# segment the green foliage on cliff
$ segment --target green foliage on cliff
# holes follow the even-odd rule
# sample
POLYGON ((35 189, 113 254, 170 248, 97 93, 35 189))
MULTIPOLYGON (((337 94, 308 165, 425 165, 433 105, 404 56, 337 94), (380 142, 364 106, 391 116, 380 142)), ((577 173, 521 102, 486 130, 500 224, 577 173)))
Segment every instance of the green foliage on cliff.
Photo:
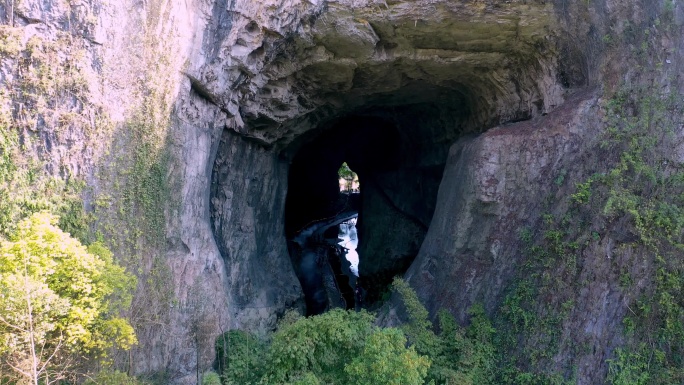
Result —
MULTIPOLYGON (((608 383, 614 385, 645 385, 649 384, 650 376, 649 371, 652 356, 647 352, 630 352, 619 348, 615 350, 616 358, 609 360, 609 365, 608 383)), ((660 362, 654 361, 653 364, 660 364, 660 362)))
POLYGON ((579 292, 591 290, 591 278, 620 283, 617 288, 628 302, 621 310, 624 314, 624 345, 614 350, 608 364, 607 382, 613 384, 671 384, 684 382, 684 235, 684 169, 678 159, 678 137, 683 123, 684 107, 679 93, 660 92, 652 87, 631 86, 616 93, 604 106, 606 130, 600 137, 596 152, 601 154, 602 166, 583 182, 565 189, 571 191, 558 201, 554 201, 536 231, 523 231, 521 235, 525 251, 524 262, 498 313, 496 325, 502 332, 497 343, 504 353, 502 383, 556 383, 573 378, 572 355, 565 371, 556 373, 545 368, 557 366, 558 353, 563 349, 567 361, 568 354, 582 356, 583 350, 592 348, 590 343, 576 336, 562 335, 569 322, 579 322, 570 318, 579 292), (606 256, 586 258, 589 253, 606 256))
MULTIPOLYGON (((611 106, 610 135, 604 146, 609 150, 620 154, 618 163, 602 178, 606 191, 602 215, 609 221, 624 218, 628 219, 626 229, 635 237, 628 243, 645 257, 643 261, 648 267, 647 276, 637 278, 648 280, 648 286, 653 289, 641 293, 635 302, 629 305, 630 310, 624 321, 625 331, 629 342, 625 350, 617 351, 617 358, 611 362, 609 381, 615 384, 624 383, 624 377, 648 378, 648 384, 670 384, 684 382, 684 269, 684 170, 676 159, 677 135, 684 122, 684 106, 679 93, 661 94, 649 88, 643 88, 617 94, 611 106), (634 114, 623 113, 633 108, 634 114)), ((627 272, 625 290, 632 290, 631 273, 627 272)))
POLYGON ((268 344, 260 341, 256 337, 242 331, 230 331, 216 341, 225 384, 421 384, 430 362, 426 357, 418 355, 413 348, 407 348, 405 336, 398 329, 382 329, 373 325, 374 316, 365 312, 356 313, 337 309, 318 316, 303 318, 282 327, 274 333, 268 344))
POLYGON ((458 325, 453 317, 445 312, 440 313, 439 333, 435 333, 427 311, 407 283, 397 278, 393 285, 409 321, 398 328, 381 328, 374 325, 375 316, 364 311, 357 313, 337 309, 318 316, 298 319, 281 326, 266 342, 253 335, 239 330, 230 331, 217 339, 217 351, 224 384, 353 384, 357 385, 462 384, 483 385, 494 384, 497 359, 493 338, 496 332, 481 306, 474 306, 470 311, 470 325, 465 328, 458 325))
POLYGON ((204 374, 202 378, 202 385, 221 385, 221 381, 220 377, 217 373, 213 372, 208 372, 204 374))
POLYGON ((21 222, 9 240, 0 243, 0 342, 0 364, 3 379, 22 378, 34 383, 71 377, 76 369, 88 358, 104 358, 111 347, 127 349, 136 343, 135 333, 129 323, 118 315, 121 310, 129 306, 136 279, 113 262, 111 252, 98 242, 86 247, 56 226, 57 218, 42 211, 21 222))
MULTIPOLYGON (((163 148, 168 127, 169 98, 173 97, 166 87, 174 78, 159 75, 167 61, 159 57, 148 70, 157 72, 143 83, 150 86, 140 92, 140 98, 145 101, 118 127, 110 120, 94 85, 96 66, 90 65, 94 59, 91 44, 70 31, 57 30, 49 34, 29 32, 23 27, 0 26, 0 63, 7 75, 0 90, 0 241, 8 239, 16 232, 18 223, 37 212, 48 211, 59 217, 58 227, 92 248, 95 241, 107 242, 108 248, 116 251, 116 259, 130 271, 139 274, 142 290, 132 309, 126 306, 127 322, 139 329, 150 324, 158 325, 168 310, 174 292, 168 286, 168 268, 160 257, 164 250, 165 210, 171 200, 165 183, 166 167, 163 148), (85 177, 97 181, 98 188, 86 185, 85 177)), ((112 360, 120 363, 129 358, 127 353, 111 354, 112 360)), ((78 25, 79 20, 71 19, 69 25, 78 25)), ((108 252, 106 258, 114 259, 108 252)))
MULTIPOLYGON (((0 240, 8 239, 22 219, 44 210, 59 216, 58 227, 87 245, 99 239, 115 252, 117 261, 139 277, 139 291, 131 309, 127 309, 128 320, 138 331, 148 327, 158 331, 170 309, 174 293, 169 284, 169 269, 163 257, 166 245, 166 217, 174 202, 168 182, 169 169, 167 147, 169 120, 179 78, 180 60, 171 45, 175 44, 170 32, 160 33, 166 7, 158 1, 145 3, 146 12, 141 25, 130 24, 145 33, 130 34, 130 43, 138 48, 135 57, 123 55, 127 68, 112 70, 100 51, 84 36, 90 36, 100 10, 97 4, 63 4, 50 11, 66 10, 69 23, 49 23, 49 33, 42 30, 37 33, 29 26, 0 25, 0 64, 5 75, 0 88, 0 240), (117 96, 117 92, 100 92, 111 85, 110 81, 117 81, 116 88, 124 87, 129 106, 109 105, 117 96), (108 75, 117 72, 116 80, 108 75)), ((127 352, 114 358, 120 364, 131 359, 127 352)))
POLYGON ((426 376, 430 361, 428 357, 417 354, 413 347, 406 348, 406 338, 399 329, 391 328, 384 328, 376 331, 368 337, 361 353, 352 359, 351 363, 345 366, 345 372, 349 381, 345 383, 359 385, 382 384, 394 385, 413 384, 421 384, 426 376))
POLYGON ((89 91, 81 62, 85 54, 84 44, 68 33, 59 31, 52 36, 35 35, 27 39, 23 28, 0 25, 0 60, 11 75, 6 78, 0 93, 0 238, 7 238, 14 230, 19 221, 38 211, 47 210, 60 215, 60 227, 83 241, 92 241, 89 228, 92 218, 84 212, 82 198, 84 183, 72 174, 69 168, 69 153, 54 151, 61 141, 67 138, 87 148, 96 141, 90 117, 97 119, 100 113, 98 107, 88 101, 89 91), (68 48, 70 55, 63 55, 68 48))
POLYGON ((396 278, 392 286, 394 290, 398 295, 407 313, 408 322, 400 326, 412 344, 416 347, 417 352, 428 356, 432 362, 428 372, 427 379, 435 384, 494 384, 497 361, 496 350, 493 338, 496 332, 480 305, 473 306, 468 312, 471 316, 470 325, 466 328, 459 326, 453 316, 444 310, 439 312, 439 333, 433 332, 433 326, 428 317, 428 312, 419 300, 416 294, 405 281, 396 278))

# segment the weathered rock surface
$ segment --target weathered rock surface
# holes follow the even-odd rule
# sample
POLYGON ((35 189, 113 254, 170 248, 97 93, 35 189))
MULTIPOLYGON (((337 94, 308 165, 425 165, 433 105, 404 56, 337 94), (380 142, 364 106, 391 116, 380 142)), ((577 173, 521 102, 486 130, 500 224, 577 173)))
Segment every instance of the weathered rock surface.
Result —
MULTIPOLYGON (((408 270, 407 277, 433 313, 444 306, 464 321, 468 305, 483 300, 490 311, 499 303, 518 261, 520 227, 534 226, 542 210, 540 199, 561 168, 569 170, 567 179, 581 181, 589 170, 577 165, 601 127, 596 108, 602 89, 610 89, 634 71, 628 54, 610 46, 607 36, 631 32, 628 21, 654 25, 659 11, 657 2, 514 0, 510 1, 396 0, 216 0, 123 2, 24 0, 15 9, 0 4, 0 17, 20 31, 22 45, 33 35, 55 42, 61 32, 72 41, 56 50, 65 58, 78 47, 87 90, 81 99, 48 94, 52 105, 70 103, 73 114, 88 115, 88 125, 70 125, 58 131, 59 116, 49 115, 22 129, 31 152, 46 162, 46 174, 79 177, 87 181, 86 208, 114 221, 114 231, 104 218, 99 224, 106 234, 126 233, 134 246, 117 250, 120 258, 133 251, 144 256, 135 268, 142 278, 133 311, 140 320, 139 345, 128 364, 135 373, 164 372, 171 383, 190 383, 214 362, 213 338, 232 327, 267 331, 286 308, 302 306, 303 294, 287 253, 285 211, 290 165, 326 132, 341 141, 354 129, 353 121, 382 121, 396 135, 371 145, 365 154, 393 154, 392 162, 377 168, 381 161, 349 152, 351 167, 360 173, 364 206, 359 220, 361 271, 377 294, 393 275, 408 270), (168 161, 160 174, 170 187, 170 201, 163 204, 163 242, 150 242, 118 219, 117 209, 102 210, 95 201, 125 201, 126 194, 114 187, 132 177, 118 169, 131 169, 139 119, 154 141, 153 150, 141 155, 150 162, 166 153, 168 161), (172 298, 161 302, 147 295, 157 258, 168 271, 164 285, 172 298)), ((597 383, 607 351, 600 346, 615 346, 622 299, 613 289, 616 278, 608 275, 593 279, 563 333, 580 333, 597 351, 577 358, 580 383, 597 383)), ((672 51, 684 52, 684 38, 658 41, 672 66, 654 84, 681 89, 683 79, 673 79, 684 64, 672 51)), ((17 61, 2 48, 0 83, 15 88, 17 61)), ((325 171, 335 170, 339 147, 354 148, 355 142, 331 142, 321 149, 325 171)), ((10 108, 17 117, 24 95, 10 94, 10 108)), ((678 32, 684 20, 684 7, 676 3, 673 10, 678 32)), ((599 261, 585 268, 601 271, 599 261)), ((673 159, 681 160, 683 151, 673 152, 673 159)))
POLYGON ((272 153, 253 143, 245 145, 244 140, 226 129, 219 145, 212 178, 212 226, 229 280, 231 307, 240 313, 235 319, 236 327, 254 330, 263 330, 273 325, 275 318, 284 306, 295 308, 301 299, 301 291, 288 258, 284 228, 284 208, 288 165, 272 153), (250 170, 246 175, 234 170, 250 170))
POLYGON ((542 199, 550 191, 550 187, 564 170, 572 169, 596 133, 591 131, 600 124, 597 91, 585 91, 575 96, 548 115, 529 121, 496 127, 479 136, 461 139, 452 146, 440 188, 435 213, 419 254, 406 275, 433 314, 441 308, 451 309, 462 320, 466 319, 469 306, 480 301, 492 309, 501 302, 503 291, 509 284, 521 254, 521 230, 527 226, 532 227, 546 208, 542 199))
POLYGON ((555 62, 553 24, 553 6, 544 2, 515 3, 503 6, 492 3, 473 4, 449 2, 385 2, 359 1, 260 3, 243 4, 238 0, 231 9, 237 16, 229 35, 217 43, 231 48, 230 61, 223 60, 224 74, 209 64, 194 74, 224 107, 237 115, 235 129, 248 128, 251 135, 282 148, 298 135, 326 120, 356 110, 379 105, 404 105, 408 95, 412 104, 426 99, 432 101, 437 96, 427 85, 440 85, 461 96, 473 110, 469 122, 479 126, 532 116, 561 103, 563 92, 554 75, 555 62), (266 10, 281 10, 281 14, 268 19, 258 12, 266 10), (408 90, 416 82, 425 84, 408 90))

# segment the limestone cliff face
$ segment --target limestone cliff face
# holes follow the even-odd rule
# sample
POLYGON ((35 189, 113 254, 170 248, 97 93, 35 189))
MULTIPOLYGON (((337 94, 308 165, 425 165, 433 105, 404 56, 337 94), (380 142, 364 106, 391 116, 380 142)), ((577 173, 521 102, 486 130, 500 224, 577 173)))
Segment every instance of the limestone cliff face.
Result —
MULTIPOLYGON (((132 311, 141 345, 118 362, 137 373, 163 373, 171 383, 194 383, 197 374, 212 366, 214 337, 231 328, 268 331, 286 308, 301 308, 305 300, 287 252, 285 212, 290 164, 324 133, 345 142, 343 154, 330 147, 328 164, 346 160, 359 174, 363 190, 360 229, 361 272, 377 299, 393 275, 404 273, 433 313, 444 307, 465 321, 467 307, 483 301, 491 314, 497 311, 521 261, 520 228, 538 228, 550 187, 561 176, 570 187, 597 170, 586 164, 597 160, 588 155, 602 129, 602 94, 612 92, 623 80, 634 81, 636 61, 628 45, 610 37, 629 34, 634 25, 653 28, 664 7, 660 2, 567 1, 233 0, 78 2, 26 0, 1 6, 3 44, 0 70, 9 127, 18 133, 27 151, 10 150, 21 165, 32 155, 40 159, 43 178, 85 181, 86 188, 78 191, 89 217, 85 232, 105 234, 123 262, 142 278, 132 311), (40 60, 60 69, 78 69, 78 77, 66 84, 41 85, 39 76, 26 93, 27 73, 38 72, 40 60), (32 38, 51 44, 53 57, 38 59, 32 38)), ((608 273, 594 280, 576 299, 576 309, 562 329, 568 336, 583 329, 590 346, 609 346, 577 357, 579 382, 595 384, 605 371, 605 357, 620 340, 617 330, 628 298, 613 290, 616 278, 608 273)), ((681 80, 673 76, 681 67, 683 7, 672 4, 672 29, 659 42, 669 66, 653 83, 681 90, 681 80)), ((585 268, 607 271, 597 258, 585 268)), ((560 350, 558 362, 568 362, 569 350, 560 350)), ((303 172, 315 178, 318 171, 303 166, 303 172)))
MULTIPOLYGON (((387 148, 398 142, 399 159, 381 170, 364 170, 363 161, 349 161, 367 187, 362 192, 365 212, 360 221, 361 249, 365 257, 361 270, 372 289, 371 298, 377 298, 393 276, 404 271, 416 255, 434 209, 435 196, 449 144, 465 133, 478 132, 499 122, 524 119, 546 113, 562 102, 566 92, 558 80, 558 58, 554 52, 561 39, 552 29, 555 17, 553 5, 542 2, 502 7, 495 4, 353 2, 238 2, 228 10, 232 24, 229 34, 215 33, 210 62, 189 71, 206 103, 214 105, 230 116, 227 128, 238 133, 244 140, 279 154, 286 163, 320 131, 346 130, 344 117, 361 116, 383 120, 396 127, 395 137, 387 139, 387 148)), ((586 67, 566 76, 569 85, 581 85, 588 74, 586 67)), ((226 209, 222 197, 212 197, 214 217, 219 218, 226 209)), ((224 235, 219 242, 233 242, 224 235)), ((262 182, 283 186, 282 182, 262 182)), ((584 64, 567 62, 579 68, 584 64)))
POLYGON ((182 102, 181 94, 187 96, 190 83, 183 74, 192 59, 202 61, 202 34, 210 18, 211 4, 200 2, 185 3, 167 2, 34 1, 6 2, 0 5, 2 45, 0 77, 3 92, 0 154, 11 159, 3 165, 2 193, 3 235, 11 226, 14 214, 46 207, 63 215, 67 229, 87 242, 103 235, 123 265, 139 276, 139 285, 130 316, 141 344, 129 354, 114 357, 121 367, 139 373, 169 373, 168 377, 181 382, 192 383, 199 349, 210 366, 214 339, 219 330, 229 328, 228 286, 227 275, 210 227, 208 205, 211 166, 221 129, 211 130, 225 118, 211 108, 194 108, 190 113, 200 114, 212 124, 184 126, 184 116, 173 112, 182 102), (222 293, 199 301, 190 301, 190 293, 222 293), (190 330, 190 324, 202 326, 201 330, 190 330))

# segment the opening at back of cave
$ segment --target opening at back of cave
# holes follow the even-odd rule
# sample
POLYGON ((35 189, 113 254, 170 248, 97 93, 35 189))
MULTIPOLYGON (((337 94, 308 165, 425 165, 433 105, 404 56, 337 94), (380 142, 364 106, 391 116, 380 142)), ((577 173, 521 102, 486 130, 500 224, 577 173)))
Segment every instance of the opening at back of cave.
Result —
MULTIPOLYGON (((350 264, 349 268, 351 275, 346 271, 343 272, 355 282, 355 277, 359 276, 358 270, 359 256, 357 252, 358 242, 358 233, 356 228, 357 218, 352 218, 347 221, 340 224, 338 237, 339 239, 338 245, 343 246, 345 253, 345 258, 350 264)), ((340 187, 340 192, 348 197, 352 194, 358 194, 360 190, 360 186, 358 176, 354 171, 350 169, 346 162, 343 162, 338 171, 340 187)))
POLYGON ((357 252, 358 238, 356 227, 359 209, 359 195, 360 187, 357 174, 349 168, 345 161, 337 170, 339 188, 336 199, 315 203, 313 207, 317 208, 315 217, 295 232, 288 243, 295 268, 305 295, 308 315, 320 314, 331 307, 361 309, 362 291, 357 285, 359 257, 357 252))
POLYGON ((396 110, 379 110, 338 118, 312 131, 310 136, 302 138, 288 149, 291 161, 288 176, 288 188, 285 211, 285 230, 290 257, 304 294, 307 315, 320 314, 331 308, 372 308, 380 302, 394 277, 405 273, 417 253, 434 208, 434 202, 443 167, 443 159, 435 166, 430 161, 435 154, 447 155, 445 151, 435 151, 435 147, 423 147, 420 141, 424 136, 418 129, 425 120, 423 114, 433 116, 429 104, 396 110), (415 111, 422 114, 414 120, 395 118, 397 112, 415 111), (356 256, 361 260, 358 265, 349 263, 346 256, 353 261, 356 256), (398 130, 401 124, 407 125, 403 130, 398 130))
POLYGON ((356 295, 358 263, 351 264, 346 258, 358 259, 357 247, 359 242, 356 227, 362 223, 360 181, 386 162, 395 158, 385 151, 396 151, 397 147, 390 138, 397 138, 394 126, 382 120, 370 117, 343 119, 330 127, 320 130, 316 136, 301 146, 293 157, 289 172, 285 219, 286 233, 291 260, 304 292, 307 315, 320 314, 331 308, 341 308, 352 309, 358 307, 362 294, 356 295))

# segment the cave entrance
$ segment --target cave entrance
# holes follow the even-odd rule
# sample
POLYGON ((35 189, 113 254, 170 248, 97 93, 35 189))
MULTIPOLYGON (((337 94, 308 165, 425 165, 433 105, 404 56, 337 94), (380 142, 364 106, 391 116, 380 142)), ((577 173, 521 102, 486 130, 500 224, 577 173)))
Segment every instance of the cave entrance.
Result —
POLYGON ((285 223, 291 259, 305 295, 308 315, 319 314, 331 307, 355 308, 359 301, 353 290, 357 287, 358 265, 350 263, 346 257, 358 260, 362 258, 357 251, 359 238, 357 228, 362 222, 362 187, 364 178, 396 168, 399 149, 396 128, 392 123, 382 119, 367 116, 346 118, 338 121, 319 135, 302 145, 294 157, 290 168, 285 223))
POLYGON ((404 274, 417 254, 432 216, 446 156, 445 148, 426 152, 440 161, 432 162, 415 151, 428 148, 415 139, 416 131, 423 119, 410 122, 384 110, 375 110, 366 113, 345 117, 331 122, 297 144, 290 167, 285 214, 285 227, 291 260, 304 291, 308 315, 320 314, 331 307, 358 308, 360 300, 363 307, 373 308, 383 296, 394 276, 404 274), (358 281, 345 258, 345 250, 340 244, 340 237, 353 226, 358 234, 358 281))

